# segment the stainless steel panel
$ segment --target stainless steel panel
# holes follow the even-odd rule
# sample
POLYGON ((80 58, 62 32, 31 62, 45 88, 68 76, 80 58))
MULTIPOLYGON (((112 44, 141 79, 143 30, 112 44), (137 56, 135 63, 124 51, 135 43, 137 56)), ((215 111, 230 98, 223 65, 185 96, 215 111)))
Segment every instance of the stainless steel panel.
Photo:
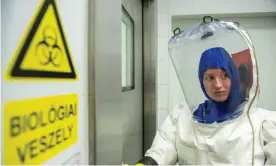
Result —
POLYGON ((143 75, 144 86, 143 91, 144 89, 144 100, 143 98, 144 104, 143 126, 144 148, 144 153, 149 149, 156 133, 156 101, 157 97, 156 86, 157 52, 157 1, 149 0, 144 0, 143 3, 143 59, 143 70, 144 77, 143 75))
POLYGON ((143 100, 142 102, 143 96, 143 82, 142 73, 143 69, 142 62, 143 64, 142 57, 142 2, 139 0, 122 0, 122 4, 134 22, 134 76, 135 86, 133 90, 122 92, 122 111, 123 115, 122 119, 123 123, 123 163, 134 164, 143 156, 143 100))
POLYGON ((95 147, 95 164, 99 165, 102 164, 107 165, 112 164, 121 164, 122 160, 122 120, 121 79, 121 44, 120 40, 121 36, 121 0, 94 0, 94 18, 95 16, 94 25, 94 51, 95 57, 94 62, 95 68, 95 132, 96 136, 95 147))
POLYGON ((156 131, 156 92, 155 88, 156 50, 156 17, 156 2, 146 2, 144 5, 144 20, 142 20, 142 6, 140 0, 129 1, 125 0, 122 2, 118 0, 89 0, 89 38, 88 42, 89 50, 89 77, 89 123, 90 160, 90 164, 120 164, 123 162, 133 164, 143 156, 143 132, 144 134, 144 151, 150 147, 156 131), (122 6, 123 3, 135 21, 135 90, 124 92, 121 91, 121 23, 122 6), (144 33, 142 30, 142 21, 144 24, 144 33), (141 41, 144 36, 144 43, 141 41), (144 60, 142 55, 144 50, 144 60))
POLYGON ((88 77, 88 117, 88 124, 89 134, 88 132, 89 138, 89 165, 94 165, 95 163, 95 140, 96 142, 95 135, 96 137, 95 130, 95 80, 95 63, 94 65, 95 54, 94 50, 95 50, 94 44, 95 26, 95 6, 94 1, 89 0, 88 3, 88 25, 87 23, 88 29, 88 77))

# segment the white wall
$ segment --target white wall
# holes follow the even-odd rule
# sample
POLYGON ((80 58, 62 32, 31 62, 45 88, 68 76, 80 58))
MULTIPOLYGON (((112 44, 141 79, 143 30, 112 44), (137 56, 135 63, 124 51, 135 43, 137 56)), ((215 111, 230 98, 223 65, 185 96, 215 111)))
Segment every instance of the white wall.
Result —
POLYGON ((215 0, 158 0, 158 63, 158 82, 157 80, 158 88, 158 100, 157 123, 158 127, 160 126, 167 115, 169 110, 178 102, 184 100, 184 96, 181 89, 180 85, 168 54, 168 42, 172 34, 172 19, 189 18, 198 18, 204 15, 212 15, 214 14, 222 16, 233 14, 237 16, 254 15, 269 15, 276 12, 276 0, 230 0, 232 1, 215 0))
MULTIPOLYGON (((59 9, 61 18, 69 47, 71 52, 73 61, 78 75, 78 82, 60 82, 42 81, 38 82, 34 81, 24 82, 7 82, 4 78, 6 69, 11 60, 11 58, 21 39, 27 26, 29 25, 30 21, 40 2, 36 0, 23 1, 19 0, 1 0, 1 11, 2 15, 1 20, 1 38, 2 42, 1 57, 1 104, 1 120, 3 120, 4 104, 9 101, 24 100, 24 99, 37 98, 62 94, 77 93, 79 102, 78 125, 78 140, 76 144, 71 146, 62 152, 57 154, 56 156, 41 164, 62 164, 74 155, 75 153, 80 152, 80 164, 88 164, 88 142, 87 115, 88 111, 87 94, 88 93, 87 86, 87 5, 87 0, 65 0, 67 1, 60 0, 56 1, 59 9)), ((0 133, 4 133, 2 129, 0 133)), ((1 130, 2 128, 2 122, 1 124, 1 130)))
POLYGON ((168 45, 168 41, 170 37, 171 28, 170 23, 171 18, 169 4, 169 0, 158 0, 157 3, 157 17, 158 15, 157 22, 157 49, 158 47, 157 54, 157 107, 157 119, 156 123, 158 128, 161 125, 166 116, 168 112, 169 106, 169 72, 169 68, 168 45))
POLYGON ((169 13, 173 16, 180 16, 195 15, 216 14, 238 14, 259 13, 264 13, 275 12, 276 10, 276 5, 275 0, 207 0, 209 1, 203 0, 169 0, 169 7, 171 12, 169 13))

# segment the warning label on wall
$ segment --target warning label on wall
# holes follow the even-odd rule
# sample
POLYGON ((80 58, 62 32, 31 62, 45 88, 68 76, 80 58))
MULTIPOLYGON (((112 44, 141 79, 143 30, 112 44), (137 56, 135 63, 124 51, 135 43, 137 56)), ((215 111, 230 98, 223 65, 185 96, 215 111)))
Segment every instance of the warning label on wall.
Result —
POLYGON ((14 55, 7 70, 6 77, 7 80, 42 80, 59 80, 63 79, 70 80, 77 80, 77 75, 74 67, 73 62, 67 41, 59 14, 57 5, 55 0, 44 0, 39 7, 37 12, 34 16, 18 47, 17 47, 14 55))
POLYGON ((31 165, 41 164, 77 142, 78 136, 78 98, 77 94, 71 94, 67 95, 64 95, 40 98, 8 102, 4 107, 4 160, 4 165, 9 164, 18 165, 33 164, 31 165))

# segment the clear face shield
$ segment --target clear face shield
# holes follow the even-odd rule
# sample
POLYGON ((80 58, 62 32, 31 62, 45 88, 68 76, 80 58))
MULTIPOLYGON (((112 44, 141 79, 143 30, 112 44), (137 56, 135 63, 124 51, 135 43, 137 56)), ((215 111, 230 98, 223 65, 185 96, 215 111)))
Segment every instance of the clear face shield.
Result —
POLYGON ((178 77, 187 103, 193 116, 194 120, 200 123, 218 123, 234 119, 238 117, 249 109, 245 107, 250 103, 252 103, 257 95, 258 88, 257 65, 253 46, 250 38, 247 32, 237 23, 216 20, 214 21, 206 22, 206 17, 204 17, 203 22, 195 25, 183 31, 180 31, 173 36, 169 43, 169 52, 176 72, 178 77))

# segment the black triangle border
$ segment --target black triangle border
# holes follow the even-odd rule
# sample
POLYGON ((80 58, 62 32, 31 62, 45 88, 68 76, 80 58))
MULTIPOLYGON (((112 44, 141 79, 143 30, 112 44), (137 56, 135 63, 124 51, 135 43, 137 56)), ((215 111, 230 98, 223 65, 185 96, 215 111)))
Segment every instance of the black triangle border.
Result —
POLYGON ((25 77, 46 78, 56 78, 65 79, 63 78, 70 79, 76 79, 76 73, 73 64, 72 65, 71 55, 69 51, 67 43, 65 39, 64 33, 62 27, 58 12, 57 7, 54 1, 56 0, 45 0, 45 1, 36 18, 31 30, 30 30, 28 35, 23 46, 11 71, 11 77, 25 77), (59 72, 46 71, 28 70, 22 70, 21 71, 20 66, 30 45, 37 30, 47 10, 50 5, 53 5, 54 12, 57 20, 59 31, 61 34, 62 42, 63 42, 67 57, 71 69, 71 73, 59 72))

